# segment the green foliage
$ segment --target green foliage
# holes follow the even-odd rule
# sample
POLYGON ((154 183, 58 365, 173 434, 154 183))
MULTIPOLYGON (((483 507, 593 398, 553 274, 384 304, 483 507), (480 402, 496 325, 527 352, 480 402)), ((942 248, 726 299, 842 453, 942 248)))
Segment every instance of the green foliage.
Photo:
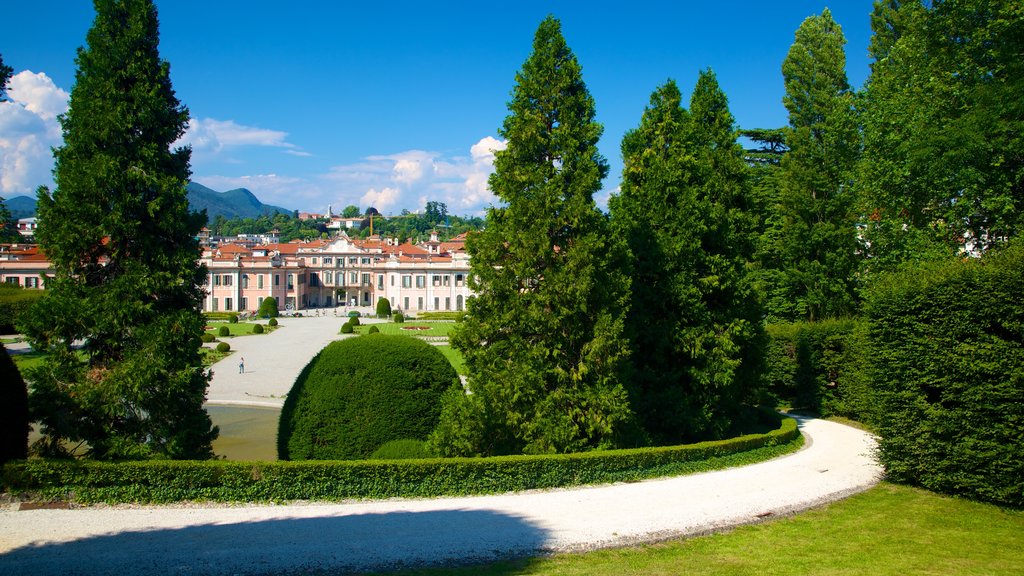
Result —
POLYGON ((393 322, 396 323, 404 323, 405 321, 405 317, 402 313, 398 312, 400 313, 395 313, 392 318, 393 322))
POLYGON ((352 334, 354 331, 353 325, 347 322, 342 325, 340 332, 342 334, 352 334))
POLYGON ((7 93, 6 93, 8 81, 13 73, 13 68, 5 64, 1 54, 0 57, 0 102, 4 102, 7 101, 7 93))
POLYGON ((67 498, 70 493, 78 503, 111 502, 239 501, 340 500, 359 498, 426 497, 491 493, 626 481, 708 471, 766 460, 796 450, 803 442, 794 420, 775 417, 775 429, 765 433, 683 446, 589 452, 566 455, 542 455, 400 461, 210 462, 155 461, 115 463, 37 459, 9 464, 3 468, 2 485, 11 494, 33 492, 44 498, 67 498))
POLYGON ((361 316, 361 312, 357 310, 353 310, 348 312, 348 316, 351 318, 359 317, 361 316))
POLYGON ((45 290, 26 289, 7 283, 0 283, 0 334, 12 334, 17 332, 21 316, 32 307, 34 303, 44 296, 45 290))
POLYGON ((229 336, 230 332, 230 329, 226 326, 220 326, 217 330, 217 336, 220 337, 224 337, 229 336))
POLYGON ((352 205, 347 205, 343 210, 341 215, 345 218, 354 218, 360 216, 361 212, 358 206, 352 205))
POLYGON ((200 337, 201 341, 205 343, 209 343, 214 341, 216 338, 214 335, 207 332, 204 332, 200 337))
POLYGON ((233 324, 237 324, 238 322, 238 315, 237 313, 233 313, 228 316, 228 319, 229 323, 233 324))
POLYGON ((376 306, 376 314, 378 318, 387 318, 391 316, 391 307, 390 302, 387 298, 383 297, 379 297, 376 306))
POLYGON ((880 459, 892 480, 920 485, 929 489, 1017 507, 1024 507, 1024 401, 1024 274, 1024 247, 1016 243, 1002 251, 989 253, 980 260, 960 260, 907 266, 900 272, 880 278, 869 295, 867 311, 871 326, 869 335, 873 362, 873 385, 879 405, 880 459))
POLYGON ((432 311, 430 312, 419 312, 417 315, 417 319, 422 320, 443 320, 461 322, 466 316, 466 311, 432 311))
POLYGON ((350 317, 346 323, 352 325, 353 327, 358 326, 362 323, 361 322, 358 316, 350 316, 350 317))
POLYGON ((381 446, 371 454, 370 459, 375 460, 425 459, 430 457, 425 441, 419 440, 395 440, 387 442, 381 446))
POLYGON ((800 26, 782 68, 786 89, 784 102, 789 112, 789 125, 784 139, 789 150, 781 160, 778 234, 773 251, 777 260, 770 264, 777 274, 764 276, 770 302, 780 304, 780 309, 769 309, 770 317, 793 321, 841 317, 857 310, 855 275, 859 265, 854 213, 852 177, 859 146, 859 139, 851 92, 845 73, 844 35, 827 8, 821 15, 808 18, 800 26))
POLYGON ((230 351, 230 344, 226 342, 219 342, 216 346, 217 351, 222 353, 230 351))
POLYGON ((279 326, 278 325, 278 320, 275 318, 271 317, 269 321, 268 322, 268 326, 273 327, 279 326))
POLYGON ((176 98, 169 78, 169 64, 160 59, 157 11, 150 0, 96 0, 96 17, 76 58, 77 72, 67 112, 60 117, 64 143, 54 151, 56 188, 51 195, 44 187, 38 195, 39 227, 37 239, 56 272, 47 283, 47 294, 21 319, 34 348, 48 353, 46 364, 25 375, 33 384, 30 407, 44 437, 40 445, 44 453, 61 454, 68 445, 85 445, 95 458, 208 458, 217 433, 203 407, 209 373, 202 369, 199 340, 205 322, 200 312, 206 271, 198 262, 197 236, 204 217, 189 212, 185 186, 189 175, 190 149, 171 147, 184 133, 190 113, 176 98), (70 347, 74 341, 83 341, 84 361, 70 347))
POLYGON ((263 334, 265 330, 264 329, 263 325, 259 324, 254 324, 252 328, 252 333, 255 334, 263 334))
POLYGON ((370 326, 368 330, 367 329, 367 334, 375 334, 380 333, 380 329, 376 326, 370 326))
POLYGON ((401 336, 375 335, 371 337, 349 339, 333 342, 321 351, 301 372, 288 395, 282 410, 278 436, 278 453, 282 460, 358 459, 368 457, 385 442, 402 439, 425 439, 437 423, 440 412, 440 397, 445 390, 458 385, 457 375, 443 355, 425 342, 401 336))
POLYGON ((811 323, 770 324, 766 327, 769 338, 767 358, 767 370, 764 379, 767 395, 764 401, 787 404, 794 409, 829 416, 837 415, 872 424, 875 417, 869 379, 869 355, 867 347, 867 322, 848 320, 827 320, 811 323))
POLYGON ((488 212, 488 227, 466 239, 471 259, 470 284, 476 295, 468 300, 468 316, 452 334, 452 343, 465 354, 471 395, 446 395, 445 423, 431 439, 435 453, 469 455, 562 452, 613 447, 632 417, 625 391, 619 378, 627 352, 622 335, 629 280, 618 265, 625 252, 620 239, 610 234, 606 217, 592 200, 609 168, 596 147, 603 127, 595 120, 594 102, 583 81, 579 62, 564 41, 558 20, 548 16, 537 29, 532 52, 517 75, 505 123, 499 133, 508 143, 507 149, 496 152, 495 169, 488 184, 499 200, 488 212))
POLYGON ((29 426, 28 393, 26 385, 17 368, 4 347, 0 345, 0 414, 0 466, 10 460, 27 458, 29 426))
POLYGON ((712 72, 701 72, 687 112, 675 83, 671 81, 654 91, 639 127, 626 134, 622 146, 625 163, 621 193, 610 201, 614 232, 627 239, 631 254, 628 273, 632 280, 632 305, 626 319, 632 354, 630 401, 652 443, 663 444, 724 435, 740 405, 756 386, 763 353, 762 314, 747 271, 752 255, 756 219, 751 213, 742 150, 737 144, 729 105, 712 72))
POLYGON ((279 314, 277 300, 273 297, 268 297, 263 300, 258 309, 257 313, 258 317, 275 319, 279 314))

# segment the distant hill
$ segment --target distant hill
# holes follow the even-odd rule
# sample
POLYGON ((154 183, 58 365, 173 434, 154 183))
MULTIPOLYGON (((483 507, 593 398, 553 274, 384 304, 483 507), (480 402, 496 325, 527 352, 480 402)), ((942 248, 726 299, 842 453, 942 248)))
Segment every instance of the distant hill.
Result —
POLYGON ((228 219, 237 217, 242 218, 256 218, 263 215, 270 215, 275 213, 292 214, 293 210, 271 205, 264 204, 251 193, 248 189, 242 188, 222 192, 218 192, 191 181, 187 186, 189 204, 191 209, 195 211, 206 210, 209 221, 215 220, 216 216, 221 215, 228 219))
POLYGON ((36 199, 28 196, 15 196, 17 197, 7 198, 3 201, 13 219, 27 218, 35 215, 36 211, 36 199))
MULTIPOLYGON (((276 206, 264 204, 245 188, 241 188, 222 192, 218 192, 191 181, 187 186, 187 196, 191 209, 195 211, 206 210, 209 222, 221 215, 228 219, 236 217, 245 218, 256 218, 263 215, 270 215, 275 213, 292 214, 292 210, 276 206)), ((36 199, 26 196, 17 196, 5 199, 5 204, 14 219, 31 217, 36 215, 36 199)))

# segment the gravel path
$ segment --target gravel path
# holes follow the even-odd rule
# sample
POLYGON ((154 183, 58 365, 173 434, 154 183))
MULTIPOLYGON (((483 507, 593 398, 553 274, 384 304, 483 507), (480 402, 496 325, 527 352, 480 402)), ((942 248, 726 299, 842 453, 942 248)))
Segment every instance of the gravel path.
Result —
POLYGON ((414 565, 466 563, 508 557, 615 546, 701 533, 796 512, 867 489, 877 482, 881 472, 873 456, 875 441, 869 434, 840 424, 812 419, 800 421, 809 445, 797 453, 768 462, 723 471, 636 483, 480 497, 267 506, 96 507, 72 510, 0 510, 0 575, 88 575, 273 574, 321 569, 364 571, 414 565))

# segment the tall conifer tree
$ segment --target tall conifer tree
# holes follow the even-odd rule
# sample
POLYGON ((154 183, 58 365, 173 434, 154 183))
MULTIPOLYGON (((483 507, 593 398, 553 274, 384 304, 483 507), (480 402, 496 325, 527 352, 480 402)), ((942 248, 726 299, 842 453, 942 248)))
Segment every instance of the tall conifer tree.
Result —
POLYGON ((744 387, 754 384, 760 361, 761 313, 745 270, 753 254, 755 222, 750 213, 749 191, 743 160, 726 99, 711 71, 701 72, 687 112, 681 105, 681 94, 672 80, 656 90, 638 128, 627 133, 622 146, 625 163, 621 194, 611 200, 612 221, 617 233, 627 237, 631 252, 632 302, 627 323, 632 349, 633 367, 631 397, 643 426, 654 443, 669 443, 724 434, 744 394, 744 387))
POLYGON ((54 265, 56 276, 47 282, 49 290, 28 319, 26 329, 36 348, 50 353, 47 364, 31 373, 33 415, 42 425, 44 452, 61 452, 68 441, 83 441, 96 458, 203 458, 211 456, 211 441, 217 434, 202 406, 209 375, 201 366, 198 341, 204 324, 200 309, 205 271, 198 262, 197 235, 203 218, 189 211, 185 187, 189 172, 190 149, 169 147, 184 133, 189 111, 176 99, 169 76, 169 63, 160 59, 157 11, 150 0, 95 0, 96 18, 76 59, 78 68, 68 111, 61 119, 65 144, 56 150, 55 189, 51 197, 44 188, 39 194, 40 244, 54 265), (81 342, 81 357, 73 347, 81 342))
POLYGON ((431 443, 443 454, 484 454, 565 452, 612 445, 631 415, 619 375, 625 351, 621 335, 628 280, 612 260, 622 250, 608 235, 607 221, 592 199, 608 169, 596 146, 603 127, 595 121, 594 102, 582 79, 580 65, 564 40, 559 21, 549 16, 538 27, 530 56, 517 76, 507 117, 499 134, 509 142, 506 149, 496 153, 496 170, 488 183, 501 204, 489 210, 487 228, 467 238, 475 296, 468 301, 468 315, 452 341, 464 353, 470 374, 468 386, 472 394, 453 393, 446 398, 444 415, 431 443))
POLYGON ((852 169, 857 158, 859 140, 851 93, 845 71, 845 36, 827 8, 821 15, 807 18, 796 31, 795 40, 782 66, 786 90, 783 102, 790 113, 786 141, 790 151, 782 158, 780 206, 783 219, 780 241, 780 249, 785 277, 783 288, 786 297, 795 304, 792 320, 803 319, 813 320, 850 314, 856 310, 855 276, 858 265, 856 227, 853 209, 852 169))

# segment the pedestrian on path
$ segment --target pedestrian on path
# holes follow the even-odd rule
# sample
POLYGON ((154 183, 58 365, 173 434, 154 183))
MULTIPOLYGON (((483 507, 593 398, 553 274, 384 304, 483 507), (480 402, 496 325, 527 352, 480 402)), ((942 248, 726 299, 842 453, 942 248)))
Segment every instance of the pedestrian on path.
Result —
POLYGON ((244 368, 244 358, 243 356, 240 360, 239 367, 239 372, 240 374, 244 373, 245 369, 244 368))

